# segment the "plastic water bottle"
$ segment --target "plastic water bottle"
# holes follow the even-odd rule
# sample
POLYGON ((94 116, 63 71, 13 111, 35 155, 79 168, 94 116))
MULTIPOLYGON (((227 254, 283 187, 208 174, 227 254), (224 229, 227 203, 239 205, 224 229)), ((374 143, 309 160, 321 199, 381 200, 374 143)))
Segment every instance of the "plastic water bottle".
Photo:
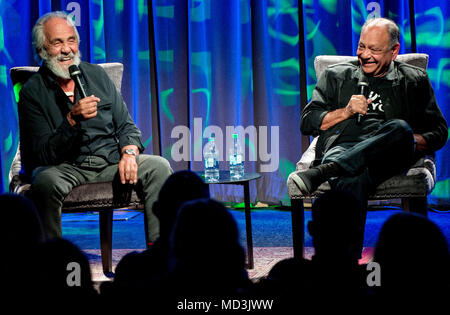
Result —
POLYGON ((233 134, 232 137, 233 141, 233 145, 230 149, 229 159, 230 165, 230 179, 235 180, 241 179, 244 175, 244 164, 242 150, 240 144, 238 140, 238 134, 233 134))
POLYGON ((218 161, 219 156, 215 142, 215 135, 211 134, 206 145, 204 152, 205 174, 205 181, 210 182, 217 182, 219 179, 219 159, 218 161))

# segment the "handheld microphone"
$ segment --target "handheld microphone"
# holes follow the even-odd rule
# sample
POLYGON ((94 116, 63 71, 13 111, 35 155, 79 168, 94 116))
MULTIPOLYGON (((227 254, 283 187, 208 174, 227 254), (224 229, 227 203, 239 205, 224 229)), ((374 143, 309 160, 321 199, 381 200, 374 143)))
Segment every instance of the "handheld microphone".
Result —
POLYGON ((87 96, 80 79, 81 73, 77 65, 71 65, 69 68, 70 77, 75 81, 75 84, 79 91, 82 97, 82 98, 86 98, 87 96))
MULTIPOLYGON (((366 77, 365 79, 364 75, 358 83, 358 94, 361 95, 365 96, 366 98, 368 97, 369 89, 368 83, 366 77)), ((358 114, 356 123, 359 125, 360 124, 363 117, 363 115, 362 114, 358 114)))

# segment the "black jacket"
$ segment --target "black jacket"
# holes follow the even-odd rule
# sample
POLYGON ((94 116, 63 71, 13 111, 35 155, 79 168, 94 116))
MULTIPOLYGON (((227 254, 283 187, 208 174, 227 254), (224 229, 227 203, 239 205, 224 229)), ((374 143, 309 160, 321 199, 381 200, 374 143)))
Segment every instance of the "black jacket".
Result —
MULTIPOLYGON (((401 119, 407 122, 415 133, 422 135, 426 141, 431 152, 439 150, 447 142, 447 124, 437 104, 434 92, 426 72, 419 68, 401 62, 393 61, 393 71, 389 71, 385 78, 388 84, 384 85, 383 92, 386 97, 384 108, 386 120, 395 119, 401 119)), ((362 73, 357 61, 353 62, 336 64, 329 67, 325 70, 319 79, 310 101, 305 108, 301 115, 300 129, 303 134, 307 135, 320 136, 316 146, 316 163, 320 162, 323 155, 333 144, 348 124, 349 120, 345 120, 324 131, 320 129, 324 116, 329 112, 346 106, 352 95, 357 94, 357 84, 362 73)))
MULTIPOLYGON (((20 92, 18 107, 19 117, 21 154, 22 164, 26 178, 30 176, 33 169, 39 166, 57 165, 63 162, 79 163, 88 155, 96 155, 105 158, 109 163, 114 164, 120 161, 122 147, 131 144, 137 145, 140 150, 144 149, 141 139, 141 133, 132 120, 120 94, 104 70, 100 66, 82 62, 79 66, 82 73, 87 95, 93 94, 101 99, 97 106, 97 117, 84 121, 79 125, 71 126, 67 120, 66 115, 73 105, 55 80, 54 76, 45 64, 24 85, 20 92)), ((77 91, 76 100, 80 98, 77 91)))

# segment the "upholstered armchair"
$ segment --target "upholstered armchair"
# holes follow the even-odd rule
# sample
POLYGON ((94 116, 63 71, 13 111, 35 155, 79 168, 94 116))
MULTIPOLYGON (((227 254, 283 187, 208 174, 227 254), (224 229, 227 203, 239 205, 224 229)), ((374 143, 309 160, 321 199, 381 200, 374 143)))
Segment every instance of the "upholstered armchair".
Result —
MULTIPOLYGON (((402 208, 406 211, 418 212, 426 215, 427 211, 427 195, 434 189, 436 178, 436 169, 433 156, 428 156, 419 160, 407 173, 395 176, 387 180, 378 186, 373 194, 369 196, 369 200, 378 200, 401 199, 402 208)), ((310 195, 303 195, 290 177, 295 173, 291 173, 287 180, 288 192, 291 201, 292 221, 294 256, 301 257, 303 253, 304 225, 304 201, 308 199, 312 200, 320 194, 330 189, 330 186, 328 182, 323 183, 317 190, 310 195)), ((353 56, 316 56, 314 63, 317 79, 329 65, 357 59, 353 56)), ((315 137, 296 165, 296 171, 308 169, 311 165, 315 156, 315 147, 318 137, 315 137)), ((428 55, 424 54, 405 54, 397 56, 397 60, 408 63, 426 70, 428 63, 428 55)))
MULTIPOLYGON (((62 210, 64 212, 74 212, 95 211, 99 211, 99 224, 101 251, 103 271, 107 275, 112 273, 112 235, 113 209, 143 209, 143 204, 141 191, 137 191, 135 186, 129 185, 122 185, 118 182, 111 182, 89 183, 74 188, 64 200, 62 210)), ((26 194, 30 192, 30 184, 23 181, 20 174, 21 167, 20 156, 20 150, 18 147, 16 155, 11 166, 9 177, 10 181, 10 191, 16 193, 21 193, 26 194)), ((10 70, 11 78, 13 85, 21 87, 39 68, 37 67, 15 67, 10 70)), ((123 67, 122 63, 104 63, 99 65, 104 69, 119 91, 121 90, 123 67)))

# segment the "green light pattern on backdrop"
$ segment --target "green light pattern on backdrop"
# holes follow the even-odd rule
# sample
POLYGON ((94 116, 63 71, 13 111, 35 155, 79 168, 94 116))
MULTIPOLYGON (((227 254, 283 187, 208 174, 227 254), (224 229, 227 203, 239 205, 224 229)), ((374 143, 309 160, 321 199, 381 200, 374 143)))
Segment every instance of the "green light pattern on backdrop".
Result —
POLYGON ((12 132, 10 132, 4 141, 4 147, 7 152, 9 152, 11 150, 13 142, 12 136, 12 132))
POLYGON ((116 0, 115 3, 115 10, 117 14, 121 14, 123 12, 124 8, 124 0, 116 0))
POLYGON ((161 91, 160 99, 161 103, 161 107, 164 114, 168 120, 172 123, 174 123, 174 117, 169 107, 169 103, 168 100, 169 96, 173 93, 174 89, 172 87, 171 89, 163 91, 161 91))
MULTIPOLYGON (((230 36, 235 42, 227 43, 236 48, 237 58, 233 57, 236 79, 227 78, 226 85, 237 97, 231 102, 236 105, 235 122, 245 126, 247 112, 239 106, 259 106, 266 107, 268 118, 264 125, 279 125, 285 122, 282 115, 299 105, 298 24, 297 0, 284 0, 256 1, 254 6, 261 6, 267 22, 264 29, 258 29, 267 39, 267 76, 267 104, 252 104, 253 90, 262 88, 253 86, 253 55, 242 48, 247 40, 242 34, 250 29, 254 12, 250 12, 250 1, 242 0, 222 2, 207 0, 190 0, 190 31, 201 29, 200 33, 191 33, 190 60, 190 76, 197 83, 190 86, 191 99, 199 103, 189 105, 200 110, 204 129, 211 124, 217 124, 217 99, 212 88, 222 65, 218 62, 215 47, 215 39, 231 32, 240 32, 238 36, 230 36), (237 24, 223 26, 213 23, 218 17, 212 14, 238 14, 237 24), (203 45, 194 44, 206 34, 210 41, 203 45), (216 8, 226 9, 229 5, 235 11, 223 12, 216 8), (205 24, 207 29, 198 28, 198 24, 205 24)), ((143 70, 150 62, 148 48, 132 42, 132 31, 137 33, 141 41, 147 41, 149 36, 140 36, 145 33, 148 5, 154 3, 154 17, 164 20, 160 27, 156 26, 155 31, 159 34, 167 32, 167 47, 162 45, 157 52, 159 70, 164 72, 168 81, 159 92, 161 113, 167 131, 180 123, 179 106, 184 106, 175 97, 178 92, 173 84, 175 76, 179 75, 174 60, 174 49, 180 49, 176 42, 180 36, 185 36, 186 26, 173 29, 177 19, 184 14, 177 10, 181 2, 176 0, 132 1, 117 0, 110 2, 101 0, 87 1, 77 1, 86 13, 89 9, 89 19, 84 16, 86 39, 92 41, 89 53, 84 52, 84 56, 90 56, 92 62, 119 61, 130 60, 127 69, 130 80, 140 80, 148 74, 143 70), (113 53, 104 36, 108 33, 108 15, 113 8, 116 20, 131 28, 123 30, 113 53)), ((353 54, 355 43, 355 34, 359 34, 362 23, 369 14, 368 3, 380 3, 387 15, 399 23, 406 53, 411 45, 409 16, 405 15, 402 6, 407 6, 407 1, 370 1, 304 0, 303 4, 306 42, 307 74, 307 94, 310 96, 317 80, 313 66, 314 57, 319 54, 353 54)), ((17 50, 11 55, 12 48, 10 35, 15 33, 29 36, 29 29, 21 30, 18 25, 11 31, 10 26, 24 18, 20 7, 25 6, 37 17, 37 6, 31 7, 29 1, 1 1, 0 18, 0 86, 8 89, 8 94, 2 94, 3 106, 9 106, 7 128, 2 131, 2 173, 4 179, 18 141, 16 102, 21 85, 9 86, 9 66, 33 64, 25 58, 19 59, 17 50)), ((416 2, 416 21, 417 45, 431 55, 428 73, 435 89, 441 100, 441 107, 449 104, 450 70, 450 59, 447 54, 435 55, 434 48, 443 51, 450 48, 450 23, 448 7, 431 3, 423 10, 418 10, 416 2)), ((291 155, 290 150, 280 152, 279 177, 285 179, 291 170, 295 169, 295 163, 301 154, 291 155)), ((141 97, 135 90, 126 91, 132 85, 124 81, 123 92, 130 98, 125 101, 132 106, 148 106, 148 93, 141 97)), ((449 198, 449 184, 447 175, 437 183, 433 196, 449 198)), ((66 5, 62 1, 41 0, 39 6, 50 9, 55 4, 66 5)), ((289 128, 290 134, 280 133, 280 139, 288 139, 293 132, 298 133, 298 121, 289 128)), ((247 139, 245 145, 256 155, 256 144, 247 139)), ((170 159, 171 147, 164 143, 164 156, 170 159)), ((194 139, 194 150, 202 149, 201 139, 194 139)), ((153 139, 148 132, 145 136, 147 146, 153 139)), ((441 174, 448 174, 448 167, 441 165, 441 174)), ((234 21, 226 16, 225 21, 234 21)), ((448 116, 447 106, 443 111, 448 116)), ((32 28, 25 23, 24 28, 32 28)))
POLYGON ((16 103, 18 103, 19 99, 19 93, 22 87, 22 84, 20 83, 16 83, 13 87, 15 99, 16 103))

